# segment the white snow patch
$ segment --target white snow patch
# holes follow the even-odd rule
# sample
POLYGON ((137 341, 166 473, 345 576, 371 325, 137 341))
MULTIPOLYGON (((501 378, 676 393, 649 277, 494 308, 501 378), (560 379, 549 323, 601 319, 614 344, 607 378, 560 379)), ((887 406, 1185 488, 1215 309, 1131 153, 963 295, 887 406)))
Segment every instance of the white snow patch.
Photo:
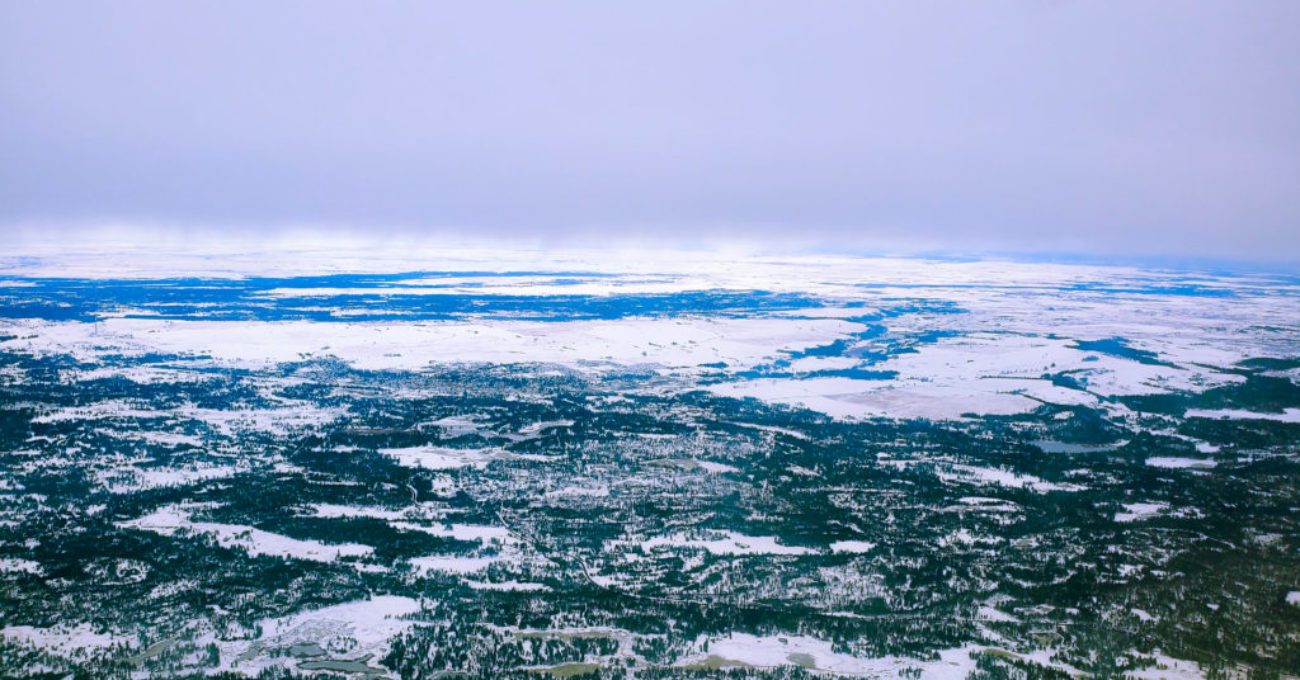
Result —
POLYGON ((8 349, 38 353, 67 353, 86 358, 112 354, 140 355, 149 352, 210 356, 219 364, 255 367, 301 360, 305 357, 336 357, 364 370, 419 369, 431 363, 552 363, 587 372, 597 370, 601 363, 621 365, 655 365, 697 373, 701 364, 724 362, 730 366, 752 367, 782 353, 824 344, 861 329, 861 324, 835 319, 640 317, 597 321, 494 321, 346 322, 320 323, 305 321, 270 322, 190 321, 126 318, 108 318, 98 323, 17 320, 10 322, 20 337, 0 343, 8 349))
POLYGON ((735 473, 739 473, 742 471, 738 468, 730 465, 709 461, 701 460, 695 460, 696 464, 705 471, 712 474, 735 473))
POLYGON ((1168 504, 1162 503, 1132 503, 1130 504, 1123 504, 1124 511, 1115 515, 1114 521, 1119 522, 1133 522, 1154 517, 1169 510, 1168 504))
MULTIPOLYGON (((168 410, 153 409, 144 404, 127 400, 104 400, 88 405, 53 409, 33 418, 33 422, 48 423, 72 420, 157 419, 172 421, 194 420, 203 422, 227 436, 247 431, 259 431, 286 434, 305 428, 314 428, 333 422, 344 415, 344 410, 337 408, 322 408, 306 402, 293 404, 282 408, 229 410, 202 408, 189 404, 168 410)), ((143 430, 130 435, 161 443, 170 444, 183 443, 197 445, 202 442, 190 436, 143 430)))
POLYGON ((44 651, 66 656, 75 652, 100 651, 119 643, 130 645, 133 641, 133 637, 105 632, 97 632, 88 622, 75 625, 61 625, 49 628, 39 628, 28 626, 8 626, 0 630, 0 635, 14 642, 25 643, 44 651))
POLYGON ((988 606, 981 606, 977 612, 977 618, 982 621, 995 622, 1019 622, 1019 619, 998 609, 988 606))
POLYGON ((245 675, 255 675, 265 668, 285 665, 293 661, 293 657, 271 653, 295 645, 315 644, 327 649, 347 650, 342 658, 353 659, 369 657, 373 660, 387 655, 391 640, 414 626, 414 622, 402 618, 421 610, 420 604, 411 598, 380 594, 371 598, 260 620, 257 625, 262 635, 254 640, 241 639, 233 640, 207 638, 196 641, 201 645, 206 641, 214 642, 220 649, 221 665, 218 670, 239 672, 245 675))
POLYGON ((500 453, 500 449, 462 449, 434 446, 419 446, 415 447, 379 449, 379 453, 395 458, 399 464, 405 467, 422 468, 432 470, 444 470, 468 467, 480 468, 485 467, 490 459, 500 453))
POLYGON ((738 426, 758 430, 775 434, 779 434, 802 440, 807 440, 808 436, 801 432, 787 428, 775 426, 741 422, 735 422, 731 424, 738 426))
POLYGON ((420 611, 420 604, 411 598, 388 595, 382 595, 366 599, 298 613, 284 617, 264 619, 259 622, 263 632, 261 640, 274 639, 283 642, 290 638, 302 635, 304 641, 314 641, 304 628, 317 626, 323 623, 341 626, 343 632, 366 647, 385 642, 413 625, 399 618, 420 611))
POLYGON ((300 402, 280 408, 231 410, 201 408, 193 405, 182 406, 174 411, 177 416, 201 421, 228 437, 248 431, 288 434, 306 429, 313 430, 332 423, 346 415, 346 409, 331 407, 320 407, 308 402, 300 402))
POLYGON ((558 419, 560 420, 536 422, 524 427, 519 430, 519 434, 528 436, 532 435, 536 435, 548 429, 563 427, 570 427, 575 424, 575 421, 566 419, 558 419))
POLYGON ((51 410, 32 418, 32 423, 50 423, 74 420, 94 420, 118 418, 147 419, 166 418, 170 416, 169 412, 150 409, 139 403, 122 399, 111 399, 97 402, 83 406, 63 407, 51 410))
POLYGON ((313 504, 308 507, 313 511, 313 516, 323 518, 353 518, 357 517, 382 519, 387 520, 401 519, 405 517, 405 513, 386 509, 332 504, 313 504))
POLYGON ((984 536, 971 533, 969 530, 963 527, 954 532, 945 535, 939 538, 938 543, 941 546, 961 545, 972 546, 980 544, 991 545, 1003 542, 1005 539, 1000 536, 984 536))
POLYGON ((833 542, 829 546, 832 553, 846 553, 855 554, 868 553, 876 547, 876 543, 866 541, 852 540, 839 541, 833 542))
POLYGON ((43 569, 39 563, 31 560, 16 558, 0 558, 0 572, 13 573, 27 573, 35 575, 40 575, 44 573, 43 569))
POLYGON ((1007 470, 966 465, 952 465, 950 470, 936 469, 936 475, 945 481, 964 483, 991 484, 1014 488, 1026 488, 1038 493, 1046 493, 1055 491, 1076 492, 1087 488, 1078 484, 1049 482, 1032 475, 1015 473, 1007 470))
POLYGON ((818 471, 798 465, 792 465, 787 468, 788 472, 795 475, 813 478, 821 477, 821 475, 818 471))
POLYGON ((114 468, 97 477, 111 493, 125 493, 160 488, 187 486, 210 480, 230 478, 249 469, 247 466, 214 466, 190 464, 182 467, 114 468))
POLYGON ((118 523, 121 527, 138 529, 171 536, 182 530, 211 536, 223 547, 241 549, 254 556, 262 555, 309 560, 321 562, 332 562, 341 557, 365 556, 373 552, 373 547, 357 544, 327 544, 314 541, 296 539, 247 526, 205 522, 195 522, 190 519, 190 510, 183 506, 173 505, 164 507, 137 519, 118 523))
POLYGON ((549 587, 543 584, 528 582, 522 582, 515 580, 510 581, 492 582, 470 581, 466 581, 467 585, 474 589, 479 590, 508 591, 551 591, 549 587))
POLYGON ((501 527, 481 525, 451 524, 448 533, 451 537, 463 541, 477 541, 484 544, 495 543, 509 543, 514 541, 508 529, 501 527))
POLYGON ((775 537, 752 537, 729 531, 715 532, 722 537, 714 539, 691 538, 684 534, 677 534, 652 538, 641 543, 641 549, 646 552, 663 547, 702 549, 716 555, 748 555, 761 554, 784 555, 798 555, 813 554, 817 551, 804 547, 779 545, 775 537))
POLYGON ((601 485, 581 486, 575 485, 567 486, 557 490, 549 491, 544 494, 545 497, 585 497, 602 498, 610 496, 610 489, 608 485, 600 484, 601 485))
POLYGON ((1178 457, 1150 457, 1146 459, 1146 465, 1159 468, 1176 469, 1209 469, 1217 466, 1217 462, 1211 459, 1197 459, 1178 457))
POLYGON ((444 555, 430 555, 411 559, 409 562, 416 571, 417 575, 424 575, 431 571, 460 574, 474 573, 485 569, 492 564, 502 560, 501 556, 475 557, 444 555))
POLYGON ((1177 659, 1156 651, 1154 664, 1145 668, 1126 672, 1124 677, 1134 680, 1202 680, 1206 677, 1206 673, 1196 662, 1177 659))
POLYGON ((1190 409, 1185 412, 1185 417, 1190 418, 1194 417, 1212 419, 1242 419, 1269 420, 1290 423, 1300 423, 1300 408, 1287 408, 1281 413, 1257 412, 1239 409, 1208 410, 1204 409, 1190 409))
POLYGON ((435 421, 431 421, 428 425, 440 428, 449 437, 457 437, 482 431, 482 425, 472 417, 452 416, 448 416, 435 421))
POLYGON ((701 638, 694 645, 701 651, 676 662, 675 666, 688 666, 702 664, 711 659, 757 667, 802 666, 819 671, 854 675, 892 677, 905 668, 920 668, 922 678, 947 679, 965 678, 976 666, 972 654, 980 649, 973 646, 938 651, 939 660, 929 661, 894 656, 874 658, 862 658, 834 651, 831 642, 804 636, 773 636, 761 637, 743 633, 732 633, 725 637, 701 638), (707 644, 707 653, 702 651, 707 644))

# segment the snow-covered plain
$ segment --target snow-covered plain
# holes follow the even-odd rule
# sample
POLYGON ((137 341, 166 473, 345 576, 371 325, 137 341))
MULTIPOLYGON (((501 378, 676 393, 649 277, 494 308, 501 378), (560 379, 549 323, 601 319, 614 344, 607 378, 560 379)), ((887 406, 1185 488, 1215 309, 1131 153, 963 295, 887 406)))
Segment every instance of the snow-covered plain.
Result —
MULTIPOLYGON (((261 262, 241 252, 204 260, 153 251, 113 266, 75 247, 0 260, 7 295, 16 298, 41 289, 44 276, 118 280, 178 274, 246 282, 263 275, 392 273, 380 282, 284 282, 243 293, 241 313, 222 317, 222 302, 169 315, 167 304, 97 308, 86 318, 0 317, 0 349, 33 357, 73 358, 56 372, 61 383, 145 386, 225 382, 248 372, 256 386, 230 409, 191 401, 153 402, 123 396, 31 404, 32 422, 56 433, 84 422, 98 435, 163 449, 157 461, 140 452, 105 456, 46 438, 54 454, 32 461, 34 449, 13 452, 18 468, 88 466, 87 482, 117 494, 238 484, 246 472, 301 476, 309 493, 290 502, 292 520, 370 519, 426 544, 390 560, 373 545, 296 539, 248 525, 194 520, 218 506, 167 501, 133 520, 114 516, 116 528, 188 539, 200 536, 249 555, 311 562, 310 567, 385 576, 414 589, 460 583, 456 597, 547 598, 575 582, 629 595, 633 580, 680 574, 706 589, 731 586, 725 565, 834 563, 769 585, 814 594, 833 616, 862 616, 837 608, 835 587, 893 604, 875 569, 891 565, 898 533, 857 531, 872 522, 907 523, 890 512, 838 523, 834 534, 873 540, 784 539, 782 510, 746 515, 746 532, 694 528, 668 510, 669 525, 604 541, 609 562, 561 534, 579 524, 626 516, 655 484, 681 497, 748 499, 733 492, 834 478, 833 461, 782 461, 795 447, 824 445, 787 422, 755 424, 680 407, 682 437, 662 431, 621 433, 610 441, 667 450, 653 462, 672 474, 627 472, 597 455, 515 477, 505 462, 563 460, 545 449, 549 440, 566 452, 591 421, 528 414, 499 427, 491 413, 422 414, 415 426, 387 412, 319 405, 358 386, 330 383, 333 392, 314 401, 285 395, 317 386, 293 367, 343 364, 381 375, 429 376, 449 367, 475 372, 505 364, 534 378, 609 380, 627 394, 699 397, 698 392, 803 407, 843 420, 878 418, 966 421, 969 416, 1022 414, 1049 405, 1085 407, 1130 424, 1140 418, 1121 397, 1181 394, 1240 384, 1244 359, 1294 356, 1300 285, 1286 278, 1217 276, 1081 265, 705 253, 555 253, 461 249, 385 253, 359 265, 326 248, 261 262), (371 484, 308 474, 309 463, 261 443, 328 432, 355 434, 363 445, 336 447, 332 453, 368 455, 420 483, 371 484), (412 436, 370 449, 367 414, 412 436), (564 509, 573 525, 530 525, 528 513, 564 509), (476 483, 510 498, 510 512, 489 512, 476 483), (447 297, 474 300, 468 311, 419 308, 447 297), (760 478, 755 461, 767 454, 779 480, 760 478), (445 549, 430 536, 473 544, 445 549), (708 426, 744 437, 711 439, 708 426)), ((1062 460, 1076 453, 1100 457, 1070 469, 1014 470, 1009 458, 979 462, 957 455, 867 458, 883 469, 916 471, 947 503, 923 511, 973 522, 930 538, 925 545, 943 554, 1037 547, 1038 537, 1012 540, 996 529, 1025 519, 1037 502, 1083 502, 1115 480, 1091 473, 1129 438, 1095 445, 1054 444, 1025 431, 1028 454, 1062 460)), ((973 671, 978 654, 993 653, 1077 674, 1042 649, 1024 655, 975 645, 938 650, 933 660, 851 653, 813 636, 730 632, 702 637, 672 663, 694 668, 798 666, 834 674, 961 678, 973 671)), ((364 654, 383 656, 391 639, 419 625, 402 617, 436 606, 380 593, 369 599, 261 619, 261 637, 203 637, 221 650, 221 668, 252 675, 271 664, 273 648, 331 642, 359 664, 351 673, 379 673, 364 654)), ((1218 475, 1218 446, 1156 423, 1183 447, 1131 463, 1151 477, 1218 475)), ((1134 535, 1197 510, 1142 492, 1094 506, 1134 535)), ((48 628, 9 626, 0 635, 64 653, 105 648, 118 638, 81 623, 48 628)), ((1191 408, 1167 419, 1300 423, 1300 409, 1191 408)), ((977 612, 980 625, 1019 623, 1023 614, 992 599, 977 612)), ((846 483, 830 496, 850 508, 865 495, 909 494, 903 487, 861 489, 846 483)), ((47 575, 40 561, 0 558, 0 572, 29 580, 47 575)), ((392 405, 428 398, 429 385, 393 380, 392 405)), ((15 498, 45 512, 47 497, 8 486, 15 498)), ((1177 677, 1197 677, 1199 666, 1161 656, 1177 677)), ((1151 573, 1127 554, 1120 575, 1151 573)), ((734 520, 723 513, 693 517, 701 523, 734 520)), ((104 513, 120 496, 85 513, 104 513)), ((6 368, 4 385, 23 379, 6 368)), ((665 421, 663 410, 639 415, 665 421)), ((1133 676, 1161 677, 1157 668, 1133 676)))
MULTIPOLYGON (((184 263, 196 267, 183 275, 244 278, 276 274, 422 272, 376 284, 328 290, 282 286, 264 293, 269 299, 302 301, 343 294, 376 301, 399 295, 534 297, 542 304, 556 296, 670 296, 702 292, 765 291, 819 301, 760 313, 648 313, 601 319, 458 318, 369 321, 224 321, 111 312, 95 323, 12 318, 0 322, 0 329, 14 336, 0 346, 35 353, 66 353, 90 359, 116 354, 175 353, 229 366, 259 366, 314 357, 335 357, 366 369, 418 369, 433 363, 549 363, 589 372, 645 365, 689 380, 717 364, 728 368, 705 386, 717 394, 801 405, 843 418, 886 417, 952 419, 968 414, 1007 414, 1032 410, 1043 402, 1094 405, 1103 397, 1206 388, 1242 379, 1222 369, 1249 357, 1291 352, 1289 329, 1300 315, 1300 285, 1263 276, 1200 276, 1124 267, 993 261, 969 262, 806 255, 780 257, 707 251, 502 251, 470 246, 371 250, 364 264, 319 244, 272 252, 264 259, 233 252, 225 259, 162 247, 134 251, 112 267, 88 251, 49 252, 29 243, 27 258, 0 259, 0 277, 67 276, 130 278, 132 271, 161 277, 184 263), (879 349, 871 340, 854 337, 874 322, 892 337, 939 335, 865 364, 855 352, 879 349), (749 369, 836 341, 846 342, 842 355, 796 358, 784 375, 744 375, 749 369), (1081 348, 1080 342, 1119 338, 1156 359, 1145 361, 1081 348), (866 366, 889 379, 820 375, 866 366), (1042 378, 1046 373, 1069 373, 1087 389, 1064 386, 1042 378), (529 274, 483 276, 456 272, 513 271, 529 274)), ((1196 416, 1281 419, 1293 423, 1297 413, 1259 414, 1225 411, 1196 416)), ((160 376, 136 371, 128 379, 151 380, 160 376)))
POLYGON ((208 522, 196 522, 191 519, 191 509, 180 506, 167 506, 142 517, 121 523, 121 526, 167 535, 183 531, 212 536, 221 546, 243 550, 254 556, 261 555, 301 559, 323 562, 331 562, 341 557, 354 557, 370 555, 373 551, 373 547, 357 544, 327 544, 315 541, 296 539, 247 526, 208 522))

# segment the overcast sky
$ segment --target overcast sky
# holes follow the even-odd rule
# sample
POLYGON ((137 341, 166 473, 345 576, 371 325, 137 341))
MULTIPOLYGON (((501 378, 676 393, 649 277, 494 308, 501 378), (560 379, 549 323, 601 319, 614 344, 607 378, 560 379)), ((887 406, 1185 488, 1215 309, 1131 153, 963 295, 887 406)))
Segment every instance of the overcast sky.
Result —
POLYGON ((908 247, 956 251, 1039 251, 1300 259, 1300 2, 790 2, 365 2, 303 1, 74 2, 0 0, 0 229, 114 222, 257 231, 303 225, 535 237, 610 234, 688 241, 701 238, 799 239, 834 248, 908 247))

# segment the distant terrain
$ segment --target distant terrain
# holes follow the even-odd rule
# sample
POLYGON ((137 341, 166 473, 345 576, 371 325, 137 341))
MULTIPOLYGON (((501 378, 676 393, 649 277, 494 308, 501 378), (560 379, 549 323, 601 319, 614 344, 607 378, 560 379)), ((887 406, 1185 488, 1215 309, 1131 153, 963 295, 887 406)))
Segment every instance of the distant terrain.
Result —
POLYGON ((138 268, 46 255, 0 258, 0 676, 20 678, 772 678, 1295 678, 1300 667, 1300 278, 1284 275, 989 261, 684 254, 649 257, 462 252, 436 258, 264 266, 250 258, 150 260, 138 268))

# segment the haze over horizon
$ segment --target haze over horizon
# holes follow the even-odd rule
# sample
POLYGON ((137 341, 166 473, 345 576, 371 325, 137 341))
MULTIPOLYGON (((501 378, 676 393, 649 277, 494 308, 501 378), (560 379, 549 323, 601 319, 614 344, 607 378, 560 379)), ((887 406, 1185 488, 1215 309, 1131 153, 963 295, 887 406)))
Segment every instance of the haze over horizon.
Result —
POLYGON ((591 2, 477 4, 472 7, 411 3, 142 3, 4 3, 0 8, 0 232, 9 241, 80 234, 104 224, 135 226, 141 234, 227 234, 240 239, 301 232, 415 239, 440 235, 549 243, 779 243, 823 250, 978 253, 1073 253, 1097 257, 1216 258, 1295 262, 1300 246, 1300 6, 1288 2, 900 4, 658 3, 624 7, 591 2))

